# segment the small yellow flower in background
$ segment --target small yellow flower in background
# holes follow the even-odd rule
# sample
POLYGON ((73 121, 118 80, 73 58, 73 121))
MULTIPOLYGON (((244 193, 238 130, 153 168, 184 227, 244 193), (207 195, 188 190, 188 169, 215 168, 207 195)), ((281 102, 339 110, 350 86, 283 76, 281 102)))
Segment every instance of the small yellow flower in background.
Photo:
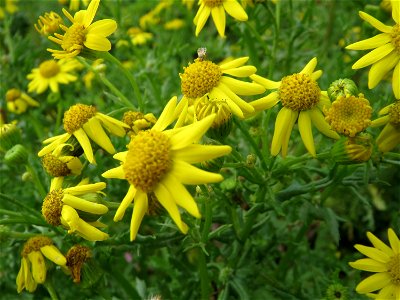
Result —
POLYGON ((283 106, 276 117, 275 126, 271 148, 271 153, 274 157, 281 151, 283 157, 287 156, 288 145, 291 133, 295 123, 298 121, 298 126, 302 140, 306 148, 311 155, 315 156, 316 154, 312 130, 312 124, 314 124, 320 132, 327 136, 335 139, 339 139, 339 135, 331 129, 324 117, 322 112, 324 108, 329 108, 331 104, 326 92, 321 91, 317 82, 322 74, 322 70, 314 71, 317 64, 317 59, 313 57, 300 73, 296 73, 285 77, 279 82, 272 81, 255 74, 249 77, 266 88, 276 90, 265 97, 251 102, 256 111, 260 111, 274 107, 280 101, 283 106))
POLYGON ((69 10, 74 11, 78 11, 80 7, 81 1, 83 5, 85 7, 87 7, 89 4, 89 0, 70 0, 69 6, 69 10))
POLYGON ((92 0, 86 10, 78 11, 73 17, 64 8, 63 11, 64 15, 73 23, 69 28, 64 25, 60 25, 60 28, 65 32, 63 36, 57 33, 54 34, 55 37, 49 36, 50 40, 60 45, 63 50, 46 49, 57 59, 76 57, 85 48, 98 51, 109 51, 111 48, 111 42, 106 38, 110 35, 117 29, 117 24, 114 20, 108 19, 100 20, 92 23, 98 8, 100 0, 92 0))
POLYGON ((18 89, 13 88, 7 91, 6 94, 7 109, 11 112, 17 114, 21 114, 25 112, 29 106, 35 107, 39 107, 39 102, 36 101, 26 94, 27 93, 22 92, 18 89))
POLYGON ((132 27, 128 29, 128 35, 130 36, 132 44, 135 45, 143 45, 145 44, 153 38, 153 34, 149 32, 145 32, 138 27, 132 27))
POLYGON ((59 84, 67 84, 77 80, 77 76, 70 73, 81 67, 81 64, 77 60, 73 59, 63 59, 58 61, 52 60, 47 60, 41 63, 38 68, 34 68, 31 72, 27 77, 30 81, 28 85, 28 91, 31 92, 35 91, 38 94, 45 92, 48 88, 55 93, 59 92, 59 84))
POLYGON ((218 65, 209 60, 203 58, 200 50, 204 48, 200 48, 199 57, 195 61, 184 68, 184 72, 180 74, 181 82, 181 88, 184 98, 189 100, 190 106, 198 99, 208 95, 210 99, 217 98, 226 100, 226 102, 233 114, 243 119, 245 115, 254 112, 254 107, 238 96, 247 96, 260 94, 264 92, 265 88, 259 84, 255 83, 241 81, 232 77, 247 77, 255 73, 257 69, 253 66, 245 65, 250 57, 243 57, 218 65))
POLYGON ((388 246, 369 231, 366 235, 374 247, 370 247, 357 244, 355 247, 358 251, 368 257, 349 263, 351 267, 360 270, 377 273, 366 278, 357 285, 356 290, 358 293, 367 295, 377 299, 388 300, 400 300, 400 241, 393 229, 389 228, 388 231, 388 236, 390 244, 390 247, 388 246), (376 294, 372 292, 377 292, 376 294))
POLYGON ((192 9, 196 1, 197 0, 182 0, 182 3, 190 10, 192 9))
POLYGON ((176 30, 180 29, 185 26, 185 21, 182 19, 176 18, 172 20, 167 22, 164 24, 164 28, 167 30, 176 30))
POLYGON ((366 129, 371 122, 372 108, 368 100, 364 98, 364 95, 360 93, 358 97, 353 95, 341 96, 332 102, 332 106, 324 111, 326 115, 325 119, 327 120, 333 130, 340 134, 342 134, 350 137, 354 137, 358 133, 366 129))
POLYGON ((77 139, 85 154, 87 160, 91 163, 95 163, 93 151, 89 138, 106 151, 111 154, 115 154, 115 149, 103 128, 104 127, 111 133, 120 137, 125 135, 125 128, 130 127, 122 122, 113 118, 98 112, 95 107, 82 104, 77 104, 70 107, 64 114, 63 122, 66 133, 46 139, 43 143, 48 145, 43 148, 38 154, 39 157, 43 156, 53 151, 60 145, 65 143, 73 136, 77 139))
POLYGON ((42 159, 42 163, 43 167, 50 176, 55 177, 62 177, 70 175, 80 175, 82 170, 83 166, 81 162, 78 157, 73 156, 69 155, 63 155, 63 149, 72 147, 72 145, 66 144, 61 144, 55 149, 50 153, 44 155, 42 159))
POLYGON ((169 7, 173 4, 173 1, 169 0, 162 0, 157 2, 159 3, 150 11, 141 17, 140 16, 139 22, 140 28, 141 28, 145 30, 150 26, 158 24, 160 21, 159 14, 164 10, 169 7))
POLYGON ((392 12, 392 5, 391 0, 382 0, 380 4, 380 7, 387 12, 390 13, 392 12))
POLYGON ((396 146, 400 144, 400 100, 396 101, 396 102, 385 107, 379 111, 379 115, 385 115, 371 122, 371 127, 385 126, 380 133, 376 140, 379 150, 384 153, 393 150, 396 146))
POLYGON ((67 261, 63 255, 54 245, 50 238, 43 236, 36 236, 29 239, 24 245, 21 255, 22 256, 20 269, 16 279, 17 289, 18 293, 22 293, 23 288, 30 292, 34 292, 37 288, 37 284, 41 284, 45 283, 47 270, 44 257, 61 266, 65 266, 67 261))
POLYGON ((359 13, 360 17, 367 22, 380 31, 381 33, 373 37, 347 46, 346 49, 353 50, 364 50, 375 49, 370 52, 358 60, 352 67, 354 69, 360 69, 372 65, 369 72, 368 79, 368 87, 371 89, 377 86, 377 85, 389 71, 393 69, 392 86, 396 99, 400 99, 400 16, 400 1, 396 0, 392 0, 392 17, 396 24, 393 26, 389 26, 385 25, 378 20, 366 13, 361 11, 359 13))
POLYGON ((199 218, 200 214, 195 201, 183 184, 193 185, 218 182, 224 179, 221 175, 201 170, 191 164, 198 163, 231 153, 231 146, 214 146, 193 144, 198 142, 214 121, 215 115, 211 115, 200 121, 187 126, 166 130, 165 129, 181 115, 183 109, 187 103, 181 101, 177 106, 177 100, 174 96, 168 103, 156 123, 150 130, 140 131, 132 137, 128 147, 128 151, 118 153, 113 157, 121 162, 121 166, 102 173, 104 178, 114 178, 127 180, 130 185, 128 192, 122 201, 114 217, 114 221, 120 221, 123 217, 126 210, 133 200, 134 204, 130 229, 130 237, 131 241, 135 239, 142 220, 149 207, 149 195, 154 194, 157 200, 167 211, 181 232, 186 233, 188 228, 181 218, 178 206, 182 207, 193 216, 199 218))
POLYGON ((4 19, 6 13, 11 14, 13 14, 18 11, 18 8, 16 4, 18 3, 18 0, 6 0, 3 2, 2 0, 3 5, 0 8, 0 20, 4 19))
MULTIPOLYGON (((95 73, 93 71, 89 70, 83 77, 83 80, 86 88, 91 89, 92 87, 92 82, 95 77, 95 73)), ((91 65, 93 69, 100 73, 105 71, 106 69, 106 65, 102 63, 105 61, 102 59, 95 59, 91 65)))
POLYGON ((35 29, 41 34, 47 36, 52 34, 58 31, 60 27, 59 25, 64 23, 61 17, 56 13, 52 11, 49 13, 46 12, 44 16, 40 16, 37 22, 37 24, 34 24, 35 29))
POLYGON ((101 241, 110 237, 96 227, 105 227, 104 224, 97 220, 102 215, 108 212, 107 206, 97 203, 99 197, 105 194, 101 192, 107 185, 102 182, 92 184, 88 184, 88 179, 84 180, 74 187, 62 188, 63 182, 63 177, 57 177, 52 179, 49 192, 43 201, 42 209, 42 213, 47 223, 54 226, 62 225, 67 229, 69 234, 75 233, 88 241, 101 241))
POLYGON ((200 6, 194 19, 194 24, 196 25, 196 29, 195 33, 197 37, 203 28, 211 13, 215 25, 220 36, 224 37, 225 34, 226 18, 225 12, 234 18, 239 21, 247 21, 248 17, 245 11, 241 5, 235 0, 199 0, 198 5, 200 6))
POLYGON ((81 271, 84 264, 86 262, 92 257, 92 254, 89 248, 81 245, 75 245, 69 249, 66 255, 66 259, 67 261, 66 266, 69 272, 70 272, 74 283, 80 283, 81 279, 81 271))
POLYGON ((122 121, 130 127, 125 129, 129 135, 136 134, 140 131, 149 129, 156 124, 157 120, 155 116, 152 113, 144 114, 140 112, 132 111, 128 111, 124 113, 122 121))

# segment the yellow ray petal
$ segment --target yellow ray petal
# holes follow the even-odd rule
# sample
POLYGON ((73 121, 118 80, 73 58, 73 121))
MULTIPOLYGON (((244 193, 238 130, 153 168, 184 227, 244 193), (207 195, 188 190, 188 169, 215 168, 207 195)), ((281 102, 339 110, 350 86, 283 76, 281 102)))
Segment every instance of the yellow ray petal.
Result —
POLYGON ((311 59, 307 64, 300 72, 302 74, 309 74, 309 75, 313 73, 315 68, 317 64, 317 58, 315 57, 311 59))
POLYGON ((279 102, 279 96, 278 92, 272 92, 272 93, 266 96, 256 100, 249 103, 250 104, 254 107, 255 111, 261 111, 272 108, 273 107, 279 102))
POLYGON ((225 95, 230 99, 244 112, 249 113, 254 112, 254 108, 248 103, 244 100, 242 99, 229 89, 225 84, 221 83, 219 85, 212 90, 211 94, 213 94, 214 91, 218 91, 225 95))
POLYGON ((366 258, 362 259, 360 259, 354 262, 349 262, 350 266, 356 269, 371 272, 385 272, 388 270, 386 265, 380 262, 378 262, 372 259, 366 258))
POLYGON ((51 152, 55 149, 60 145, 66 142, 71 136, 69 133, 65 133, 65 134, 50 138, 44 141, 43 143, 49 143, 50 141, 50 144, 46 146, 41 150, 39 151, 38 156, 40 157, 45 155, 51 152))
POLYGON ((283 158, 285 158, 287 154, 290 137, 293 127, 295 123, 298 118, 298 114, 300 113, 294 111, 290 111, 290 118, 288 126, 284 130, 282 134, 282 145, 281 154, 283 158))
POLYGON ((113 154, 113 158, 123 162, 125 162, 128 151, 122 151, 124 152, 119 152, 114 155, 113 154))
POLYGON ((83 128, 88 137, 92 140, 102 148, 108 152, 108 153, 113 154, 115 153, 115 149, 111 142, 109 138, 102 127, 99 120, 96 118, 91 118, 90 120, 86 122, 83 126, 83 128))
POLYGON ((315 80, 316 81, 322 76, 323 72, 322 70, 318 70, 316 71, 311 74, 311 78, 315 80))
POLYGON ((92 34, 86 34, 86 39, 83 43, 87 48, 98 51, 107 51, 111 50, 111 43, 106 37, 102 37, 98 35, 92 34))
POLYGON ((106 187, 106 183, 102 182, 97 182, 99 183, 87 184, 79 185, 67 188, 64 189, 64 193, 68 194, 75 195, 75 196, 84 194, 89 193, 97 192, 105 188, 106 187))
POLYGON ((121 137, 125 136, 126 132, 125 132, 124 128, 128 128, 130 127, 126 124, 109 116, 105 115, 101 113, 96 113, 95 119, 96 118, 98 118, 103 124, 106 129, 113 134, 117 136, 121 137))
POLYGON ((53 245, 47 245, 42 247, 41 246, 40 250, 46 258, 50 260, 56 264, 62 266, 66 265, 66 259, 62 253, 53 245))
POLYGON ((211 9, 211 13, 213 20, 218 32, 221 37, 224 37, 225 27, 226 23, 226 19, 225 12, 222 6, 216 6, 211 9))
POLYGON ((37 284, 32 275, 29 264, 28 259, 24 257, 22 261, 23 261, 24 267, 24 276, 25 274, 24 283, 25 287, 27 291, 31 292, 31 293, 35 291, 37 287, 37 284))
POLYGON ((162 131, 166 128, 174 121, 175 111, 175 110, 177 106, 177 97, 175 96, 170 99, 165 107, 162 112, 156 123, 152 128, 152 130, 162 131))
POLYGON ((201 6, 194 20, 196 20, 196 28, 195 35, 198 36, 200 32, 203 28, 210 15, 211 11, 209 7, 207 6, 203 6, 203 9, 201 6))
POLYGON ((375 63, 389 54, 395 49, 393 45, 390 43, 379 47, 373 50, 359 59, 356 63, 353 64, 352 68, 355 69, 359 69, 370 65, 374 63, 375 63))
POLYGON ((199 17, 202 12, 204 9, 205 5, 202 3, 199 8, 193 20, 193 23, 196 25, 198 22, 199 17))
POLYGON ((85 132, 81 127, 80 129, 76 130, 73 134, 76 138, 84 151, 85 154, 87 159, 90 163, 95 164, 95 161, 93 152, 92 147, 88 138, 85 132))
POLYGON ((205 171, 197 168, 185 162, 181 161, 174 161, 171 171, 171 175, 178 179, 181 183, 193 185, 209 183, 213 183, 222 181, 223 179, 222 175, 205 171))
POLYGON ((393 76, 392 81, 393 86, 392 86, 395 97, 395 98, 399 100, 400 98, 400 61, 399 61, 396 66, 393 72, 393 76))
POLYGON ((278 82, 267 79, 256 74, 252 75, 251 74, 250 78, 257 83, 258 83, 262 85, 267 89, 277 89, 280 87, 281 83, 280 81, 278 82))
POLYGON ((349 45, 345 47, 346 49, 351 50, 364 50, 373 49, 381 46, 387 43, 391 42, 391 38, 390 34, 385 33, 381 33, 371 38, 366 39, 349 45))
POLYGON ((44 258, 41 252, 37 251, 33 251, 28 254, 28 260, 30 261, 33 278, 34 279, 36 283, 44 283, 46 279, 46 267, 45 263, 44 258))
POLYGON ((354 247, 361 253, 372 259, 373 259, 379 262, 386 263, 390 260, 390 257, 384 252, 380 250, 373 247, 364 246, 362 245, 356 244, 354 247))
POLYGON ((275 127, 271 146, 271 155, 275 156, 280 152, 282 145, 282 139, 283 133, 284 131, 291 122, 291 115, 292 115, 290 110, 284 107, 282 107, 282 109, 278 112, 275 123, 275 127))
POLYGON ((379 150, 384 153, 391 151, 398 145, 400 144, 400 132, 396 131, 393 131, 392 134, 385 137, 378 142, 377 140, 377 142, 379 150))
POLYGON ((90 34, 98 35, 104 37, 106 37, 112 34, 117 28, 117 24, 114 20, 110 19, 102 19, 91 24, 87 29, 87 33, 90 34))
POLYGON ((240 21, 246 21, 248 20, 248 16, 242 6, 235 0, 228 0, 223 2, 223 6, 227 13, 230 15, 234 18, 240 21))
POLYGON ((400 24, 400 2, 398 1, 393 0, 391 1, 392 7, 392 15, 393 21, 394 19, 397 24, 400 24))
POLYGON ((230 90, 238 95, 253 95, 260 94, 264 92, 265 92, 265 88, 263 86, 256 83, 253 83, 241 81, 236 79, 224 76, 222 76, 220 80, 220 82, 221 82, 227 86, 230 90))
POLYGON ((357 287, 356 286, 356 291, 363 294, 375 291, 380 289, 386 286, 391 282, 391 278, 389 274, 389 273, 384 272, 386 273, 378 273, 368 277, 359 283, 357 287))
POLYGON ((397 254, 399 254, 400 252, 400 241, 393 229, 389 228, 388 231, 388 236, 391 247, 392 248, 394 253, 397 254))
POLYGON ((57 190, 55 189, 60 189, 62 186, 63 181, 63 177, 56 177, 51 180, 50 191, 57 190))
POLYGON ((193 198, 184 186, 173 176, 167 174, 162 181, 162 183, 167 189, 172 196, 177 205, 185 209, 189 213, 196 218, 200 218, 201 216, 196 203, 193 198))
POLYGON ((386 115, 382 117, 376 119, 371 122, 370 127, 377 127, 382 126, 388 123, 390 119, 390 116, 388 115, 386 115))
POLYGON ((106 213, 109 211, 108 210, 107 206, 89 201, 86 200, 72 195, 66 194, 65 194, 62 201, 66 204, 72 207, 81 211, 88 212, 88 213, 101 215, 106 213))
POLYGON ((180 214, 177 206, 171 195, 167 189, 160 183, 156 186, 154 192, 157 198, 160 203, 167 211, 177 226, 181 231, 181 232, 186 234, 188 230, 188 229, 187 225, 183 222, 182 222, 180 214))
POLYGON ((316 107, 308 111, 312 122, 319 131, 325 135, 331 138, 335 139, 339 139, 340 137, 336 132, 332 130, 329 124, 328 124, 319 108, 316 107))
POLYGON ((102 177, 107 178, 125 179, 125 173, 123 169, 123 166, 119 166, 119 167, 114 168, 107 171, 102 174, 102 177))
POLYGON ((197 163, 219 157, 230 153, 232 149, 228 146, 222 145, 223 146, 211 145, 204 145, 194 144, 188 146, 184 148, 173 151, 172 155, 174 160, 182 160, 190 164, 197 163))
POLYGON ((23 257, 22 256, 21 262, 21 266, 18 273, 16 278, 17 292, 19 293, 23 292, 22 291, 25 287, 25 266, 27 265, 27 261, 25 264, 24 261, 27 258, 23 257))
MULTIPOLYGON (((94 18, 96 13, 99 6, 100 0, 92 0, 88 6, 83 17, 83 22, 82 22, 85 28, 88 28, 89 26, 92 22, 94 18)), ((73 19, 77 18, 77 14, 75 14, 73 19)))
POLYGON ((146 193, 142 192, 138 192, 134 200, 134 206, 132 214, 131 222, 130 227, 130 239, 131 241, 135 240, 137 233, 143 218, 148 209, 148 198, 146 193))
POLYGON ((388 72, 394 68, 399 61, 400 57, 395 50, 388 55, 372 65, 369 72, 368 81, 368 87, 371 89, 377 86, 377 85, 388 72))
POLYGON ((222 72, 225 74, 231 75, 237 77, 248 77, 252 75, 257 71, 256 67, 252 66, 244 66, 236 68, 235 68, 224 71, 222 72))
POLYGON ((116 212, 113 220, 116 222, 120 221, 123 217, 127 208, 132 202, 135 196, 137 191, 135 187, 132 185, 130 185, 130 186, 127 193, 119 206, 116 212))
POLYGON ((102 241, 108 239, 109 235, 105 233, 81 219, 79 219, 78 222, 77 233, 83 237, 87 240, 92 241, 102 241))
POLYGON ((364 12, 360 11, 359 14, 359 15, 362 19, 366 21, 374 27, 380 31, 385 33, 389 33, 392 31, 392 27, 384 24, 375 18, 368 14, 364 12))
POLYGON ((224 74, 225 72, 223 71, 227 70, 237 68, 244 65, 249 59, 249 57, 241 57, 227 62, 226 63, 222 63, 219 65, 224 74))

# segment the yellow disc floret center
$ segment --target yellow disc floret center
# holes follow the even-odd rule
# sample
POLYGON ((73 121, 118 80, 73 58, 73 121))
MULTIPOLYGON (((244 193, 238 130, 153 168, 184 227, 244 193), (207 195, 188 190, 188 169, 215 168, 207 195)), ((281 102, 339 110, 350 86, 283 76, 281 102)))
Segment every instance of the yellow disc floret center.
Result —
POLYGON ((279 88, 279 96, 283 106, 294 111, 299 111, 311 109, 313 107, 319 102, 321 92, 319 87, 317 83, 311 76, 307 74, 298 73, 296 74, 290 75, 283 78, 281 82, 281 86, 279 88))
POLYGON ((63 191, 62 189, 58 189, 52 191, 48 193, 43 202, 42 207, 42 214, 47 222, 53 226, 57 226, 61 224, 60 218, 63 204, 62 200, 63 196, 63 191))
POLYGON ((389 114, 389 121, 392 125, 396 127, 400 127, 400 101, 397 101, 395 104, 390 107, 389 114))
POLYGON ((181 80, 181 88, 182 92, 186 97, 191 98, 196 98, 201 97, 210 92, 214 87, 218 85, 222 72, 219 66, 210 61, 197 59, 196 58, 195 62, 184 68, 184 73, 180 74, 181 80))
POLYGON ((90 118, 94 117, 97 111, 95 107, 81 104, 78 104, 71 106, 70 109, 65 112, 64 115, 63 124, 64 122, 64 128, 67 132, 71 134, 82 127, 90 118))
POLYGON ((53 245, 53 243, 51 239, 47 237, 43 236, 36 236, 27 240, 27 241, 24 245, 23 249, 21 253, 22 256, 26 256, 33 251, 40 251, 40 248, 49 245, 53 245))
POLYGON ((76 23, 69 27, 68 29, 65 33, 63 37, 63 40, 61 46, 63 49, 67 51, 72 50, 79 49, 83 47, 83 44, 86 38, 86 31, 83 25, 79 24, 80 23, 76 23))
POLYGON ((133 137, 127 148, 129 148, 123 168, 125 176, 129 183, 135 186, 135 188, 140 189, 145 192, 150 192, 153 188, 169 170, 171 165, 170 148, 170 142, 168 136, 161 132, 150 130, 148 131, 139 131, 137 135, 133 137))
POLYGON ((392 279, 393 280, 391 280, 394 285, 400 286, 400 253, 396 253, 387 264, 388 272, 390 275, 392 279))
POLYGON ((66 163, 63 162, 55 156, 50 153, 45 155, 42 159, 42 164, 44 168, 50 176, 57 177, 65 176, 69 175, 71 172, 66 163))
POLYGON ((207 6, 213 8, 211 7, 219 6, 223 4, 224 0, 203 0, 203 3, 207 6))
POLYGON ((343 134, 350 137, 354 137, 358 133, 364 130, 371 123, 370 118, 372 113, 372 109, 370 105, 368 100, 364 98, 363 94, 360 93, 358 97, 354 96, 348 96, 344 97, 342 96, 333 102, 331 108, 327 111, 326 118, 332 129, 339 133, 343 134))
POLYGON ((52 60, 48 60, 40 64, 39 69, 40 74, 44 77, 46 78, 50 78, 55 76, 60 72, 60 68, 56 61, 52 60))
POLYGON ((391 41, 393 46, 395 47, 398 53, 400 53, 400 24, 396 24, 395 26, 394 24, 391 35, 392 41, 391 41))

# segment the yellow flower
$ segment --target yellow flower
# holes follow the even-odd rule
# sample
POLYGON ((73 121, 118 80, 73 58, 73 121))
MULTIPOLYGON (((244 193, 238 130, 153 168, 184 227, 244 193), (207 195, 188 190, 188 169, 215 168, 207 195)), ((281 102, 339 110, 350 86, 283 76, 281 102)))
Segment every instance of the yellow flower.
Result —
POLYGON ((106 187, 105 183, 101 182, 93 184, 88 184, 88 180, 83 180, 75 187, 62 188, 63 181, 63 177, 54 177, 51 182, 50 191, 43 201, 42 209, 42 213, 47 223, 54 226, 62 225, 67 229, 69 234, 74 233, 90 241, 101 241, 106 239, 110 236, 95 227, 105 227, 104 224, 97 220, 102 215, 107 213, 108 209, 105 205, 97 203, 97 199, 104 193, 100 192, 106 187))
POLYGON ((283 106, 277 115, 271 149, 271 153, 274 157, 281 151, 284 158, 287 154, 289 139, 294 125, 297 121, 301 137, 306 148, 311 155, 315 156, 316 154, 312 131, 312 123, 316 126, 318 130, 327 136, 335 139, 339 139, 339 135, 330 128, 322 113, 323 108, 329 108, 331 104, 326 92, 321 92, 317 82, 322 74, 322 70, 314 71, 317 64, 317 59, 313 57, 300 73, 296 73, 285 77, 279 82, 272 81, 257 75, 250 76, 250 78, 266 87, 268 89, 274 89, 276 90, 265 97, 251 102, 256 111, 259 111, 271 108, 280 101, 283 106))
POLYGON ((188 99, 191 105, 198 99, 208 95, 210 99, 217 98, 224 99, 234 115, 243 118, 247 114, 254 112, 254 108, 248 103, 237 95, 246 96, 260 94, 264 92, 265 88, 259 84, 241 81, 230 76, 241 77, 247 77, 255 73, 257 69, 253 66, 243 65, 248 61, 249 57, 243 57, 218 65, 210 61, 202 58, 203 53, 193 63, 184 68, 184 73, 180 74, 181 82, 181 88, 184 98, 188 99))
POLYGON ((63 23, 62 18, 56 13, 52 11, 49 13, 46 12, 44 16, 40 16, 38 21, 37 24, 34 24, 35 29, 41 34, 46 36, 54 33, 58 31, 59 29, 59 25, 63 23))
POLYGON ((174 19, 164 24, 164 28, 167 30, 176 30, 180 29, 185 26, 185 21, 181 19, 177 18, 174 19))
POLYGON ((392 17, 396 24, 393 26, 389 26, 385 25, 378 20, 366 13, 361 11, 359 13, 360 17, 366 21, 381 32, 383 32, 371 38, 358 42, 352 44, 346 47, 346 49, 353 50, 364 50, 375 49, 370 52, 358 60, 352 67, 354 69, 360 69, 372 65, 368 77, 368 87, 371 89, 377 86, 377 85, 387 73, 393 69, 392 85, 394 94, 396 99, 400 99, 400 24, 400 1, 396 0, 392 0, 392 17))
POLYGON ((369 276, 357 285, 356 289, 357 293, 370 295, 377 299, 388 300, 400 300, 400 241, 393 230, 389 227, 388 232, 390 247, 388 246, 369 231, 366 235, 374 247, 363 246, 358 244, 354 246, 356 249, 367 257, 348 264, 353 268, 369 272, 375 272, 376 274, 369 276), (377 294, 371 293, 377 291, 380 290, 377 294))
POLYGON ((375 127, 385 125, 383 129, 380 133, 376 140, 379 150, 384 153, 393 150, 396 146, 400 144, 400 100, 396 101, 396 102, 385 107, 379 111, 379 115, 385 115, 371 122, 371 127, 375 127))
POLYGON ((331 149, 330 153, 333 160, 338 163, 343 164, 348 164, 361 163, 369 160, 372 154, 373 148, 372 138, 369 134, 361 133, 354 137, 347 138, 343 137, 335 143, 331 149))
POLYGON ((73 156, 69 155, 63 155, 63 148, 70 148, 74 146, 67 144, 61 144, 55 149, 50 153, 43 156, 42 160, 42 164, 47 173, 53 177, 62 177, 70 175, 80 175, 82 170, 83 166, 81 162, 78 157, 73 156))
POLYGON ((63 50, 46 49, 57 59, 76 57, 85 48, 98 51, 109 51, 111 48, 111 44, 107 37, 113 33, 117 28, 117 24, 114 20, 108 19, 100 20, 92 23, 98 8, 100 0, 92 0, 87 9, 79 11, 72 17, 67 10, 63 9, 64 15, 73 23, 69 28, 64 25, 60 25, 60 28, 65 32, 63 36, 57 33, 54 34, 55 37, 49 36, 50 40, 60 45, 63 50))
POLYGON ((364 95, 360 93, 357 97, 352 95, 340 96, 334 101, 329 109, 325 109, 326 119, 331 126, 331 129, 339 133, 350 137, 354 137, 358 133, 366 129, 371 122, 372 107, 370 105, 368 100, 364 98, 364 95))
POLYGON ((22 92, 18 89, 13 88, 7 91, 6 94, 7 109, 11 112, 17 114, 21 114, 25 112, 29 106, 38 107, 39 103, 26 94, 27 93, 22 92))
POLYGON ((137 134, 139 131, 144 130, 150 129, 157 121, 156 117, 151 113, 145 114, 144 114, 140 112, 132 111, 128 111, 124 113, 122 121, 130 127, 130 129, 126 128, 127 133, 131 135, 133 134, 137 134))
POLYGON ((153 38, 153 34, 149 32, 145 32, 140 29, 141 28, 135 27, 131 27, 128 31, 128 35, 130 36, 132 44, 135 45, 143 45, 145 44, 153 38))
POLYGON ((2 7, 0 7, 0 20, 4 19, 6 12, 10 14, 13 14, 18 11, 18 6, 17 8, 16 3, 19 1, 17 0, 5 0, 3 3, 2 7))
POLYGON ((182 100, 177 107, 177 97, 173 97, 166 106, 156 124, 149 130, 140 132, 132 138, 128 146, 128 151, 117 153, 114 158, 121 161, 121 165, 102 174, 106 178, 114 178, 127 180, 130 185, 128 192, 122 201, 114 217, 114 221, 120 221, 129 205, 133 200, 134 204, 130 230, 130 239, 134 240, 136 236, 141 222, 149 206, 149 195, 155 195, 158 201, 167 211, 179 229, 185 234, 188 230, 187 224, 182 222, 178 206, 182 207, 193 216, 199 218, 200 213, 194 200, 183 184, 189 184, 193 185, 218 182, 224 179, 221 175, 204 171, 191 165, 228 154, 232 149, 228 146, 210 146, 194 144, 200 139, 211 125, 215 116, 210 116, 196 123, 183 127, 165 130, 182 113, 182 100))
POLYGON ((248 17, 245 11, 241 5, 235 0, 199 0, 199 9, 194 19, 194 23, 196 26, 196 31, 195 33, 197 37, 203 28, 211 13, 215 25, 220 36, 224 37, 226 21, 226 17, 225 12, 232 16, 234 18, 239 21, 247 21, 248 17))
POLYGON ((125 123, 98 112, 95 107, 82 104, 77 104, 70 107, 68 111, 65 112, 63 122, 66 133, 46 139, 43 143, 48 144, 38 154, 39 157, 43 156, 51 152, 60 145, 65 143, 73 136, 76 138, 83 149, 87 160, 91 163, 95 163, 92 147, 89 138, 110 154, 114 154, 115 150, 109 138, 102 127, 104 127, 113 134, 121 137, 125 135, 125 130, 123 129, 129 127, 125 123))
POLYGON ((44 256, 56 264, 62 266, 66 266, 66 259, 60 251, 54 246, 52 241, 50 238, 43 236, 36 236, 29 239, 24 245, 21 255, 22 256, 20 269, 16 279, 17 289, 18 293, 21 293, 24 288, 29 292, 33 292, 36 290, 37 284, 41 284, 45 283, 47 270, 44 256))
POLYGON ((27 78, 31 80, 28 85, 28 91, 31 92, 35 91, 38 95, 44 92, 49 88, 55 93, 59 92, 59 84, 67 84, 77 80, 77 77, 69 73, 72 72, 81 66, 77 60, 73 59, 63 59, 58 61, 52 60, 47 60, 41 63, 38 68, 34 68, 31 73, 27 75, 27 78))

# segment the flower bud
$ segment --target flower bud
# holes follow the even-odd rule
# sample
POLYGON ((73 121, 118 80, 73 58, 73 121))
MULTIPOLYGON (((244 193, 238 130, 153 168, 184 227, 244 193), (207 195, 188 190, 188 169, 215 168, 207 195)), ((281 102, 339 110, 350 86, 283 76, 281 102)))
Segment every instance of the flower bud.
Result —
POLYGON ((342 138, 335 143, 331 150, 331 155, 335 162, 342 164, 355 164, 365 162, 369 160, 372 154, 373 147, 372 138, 369 134, 363 133, 365 134, 360 134, 352 138, 342 138))
POLYGON ((344 96, 350 95, 357 96, 358 94, 358 89, 356 85, 352 80, 346 78, 344 79, 339 79, 333 82, 332 82, 327 91, 329 97, 331 101, 335 101, 339 96, 344 96))
POLYGON ((10 123, 11 124, 4 124, 0 126, 0 150, 6 151, 13 147, 14 146, 21 143, 22 139, 21 138, 21 132, 19 128, 14 124, 10 123))
POLYGON ((7 151, 4 158, 5 162, 9 165, 19 165, 26 164, 26 163, 28 159, 28 152, 25 147, 19 144, 17 144, 7 151))

